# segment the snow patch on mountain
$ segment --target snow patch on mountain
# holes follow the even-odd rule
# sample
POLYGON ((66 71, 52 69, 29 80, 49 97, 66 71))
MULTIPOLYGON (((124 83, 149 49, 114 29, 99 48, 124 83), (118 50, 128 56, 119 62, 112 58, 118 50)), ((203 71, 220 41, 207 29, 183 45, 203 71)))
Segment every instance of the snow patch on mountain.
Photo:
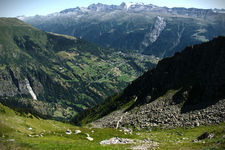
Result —
POLYGON ((126 4, 126 8, 127 10, 132 7, 143 6, 145 4, 140 2, 141 3, 129 2, 128 3, 124 3, 126 4))

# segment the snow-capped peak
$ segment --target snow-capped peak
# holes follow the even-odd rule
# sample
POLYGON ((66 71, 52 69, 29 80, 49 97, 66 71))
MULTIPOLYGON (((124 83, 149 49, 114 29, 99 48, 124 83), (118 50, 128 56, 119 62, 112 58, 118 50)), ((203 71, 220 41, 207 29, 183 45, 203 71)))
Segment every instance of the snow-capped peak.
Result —
POLYGON ((16 18, 20 20, 23 20, 27 17, 23 15, 24 16, 17 16, 16 18))
POLYGON ((129 3, 125 3, 126 5, 127 10, 128 9, 133 6, 141 6, 145 4, 141 2, 135 3, 137 2, 127 2, 129 3))

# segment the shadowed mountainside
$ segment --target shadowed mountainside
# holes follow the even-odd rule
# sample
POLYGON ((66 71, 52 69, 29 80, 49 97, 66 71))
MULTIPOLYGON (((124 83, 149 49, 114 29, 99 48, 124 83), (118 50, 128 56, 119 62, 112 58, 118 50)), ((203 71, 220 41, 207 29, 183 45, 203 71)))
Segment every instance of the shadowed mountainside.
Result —
POLYGON ((134 81, 120 94, 109 98, 101 105, 97 106, 92 109, 85 111, 77 116, 74 121, 81 124, 93 121, 98 119, 97 123, 101 124, 101 126, 108 126, 115 127, 120 117, 125 118, 124 125, 132 125, 136 126, 149 127, 154 126, 151 124, 146 125, 146 123, 159 123, 156 125, 166 125, 162 121, 172 117, 174 114, 175 121, 171 120, 170 122, 175 124, 166 124, 169 126, 183 126, 190 122, 193 126, 194 123, 193 118, 200 120, 201 124, 210 123, 215 123, 218 121, 224 120, 224 107, 223 102, 218 101, 225 99, 225 78, 224 74, 225 68, 224 64, 225 62, 225 37, 220 36, 208 42, 188 47, 181 52, 176 54, 172 57, 166 58, 160 61, 155 69, 150 70, 134 81), (183 115, 187 116, 187 120, 178 122, 181 119, 185 118, 183 115), (155 116, 152 119, 151 116, 155 116), (202 114, 205 118, 201 116, 202 114))

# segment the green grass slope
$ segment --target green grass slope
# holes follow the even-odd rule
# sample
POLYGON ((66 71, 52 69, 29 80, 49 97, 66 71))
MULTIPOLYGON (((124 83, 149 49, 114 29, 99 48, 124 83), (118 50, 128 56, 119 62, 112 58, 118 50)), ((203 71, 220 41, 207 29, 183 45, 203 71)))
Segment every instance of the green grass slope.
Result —
POLYGON ((150 149, 186 149, 190 150, 195 149, 225 149, 224 132, 224 124, 220 124, 211 126, 202 126, 194 128, 180 128, 168 130, 163 130, 155 129, 151 131, 146 130, 140 131, 134 131, 132 135, 122 132, 118 130, 107 128, 101 129, 82 127, 73 126, 73 125, 51 120, 45 120, 34 116, 29 113, 20 113, 5 106, 0 104, 0 150, 14 149, 21 150, 35 149, 48 150, 59 149, 66 150, 64 149, 73 150, 101 150, 99 149, 106 150, 115 150, 130 149, 136 146, 143 146, 143 143, 137 141, 147 139, 158 143, 158 147, 150 147, 150 149), (136 144, 108 145, 100 145, 99 142, 106 139, 112 138, 113 137, 128 138, 136 140, 136 144), (216 135, 211 139, 206 139, 195 143, 191 142, 206 131, 208 132, 212 132, 216 135), (95 140, 91 141, 86 139, 86 132, 95 140), (68 135, 64 132, 69 128, 73 133, 72 135, 68 135), (75 130, 81 130, 81 133, 77 134, 74 134, 75 130))

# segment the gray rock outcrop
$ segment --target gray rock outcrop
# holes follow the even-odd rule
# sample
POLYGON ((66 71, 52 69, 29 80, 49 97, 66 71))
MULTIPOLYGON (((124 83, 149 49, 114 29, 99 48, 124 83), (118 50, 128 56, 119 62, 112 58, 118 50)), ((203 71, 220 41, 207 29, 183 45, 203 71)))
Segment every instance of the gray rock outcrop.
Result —
POLYGON ((93 127, 108 127, 117 128, 117 122, 120 118, 120 116, 123 116, 118 127, 119 128, 127 126, 132 126, 137 129, 144 128, 150 129, 156 127, 168 128, 181 127, 189 126, 190 127, 209 124, 216 124, 221 122, 225 122, 225 99, 218 101, 217 103, 206 108, 183 113, 181 109, 180 105, 171 103, 169 100, 172 98, 173 94, 172 93, 165 96, 167 97, 157 99, 157 100, 139 107, 137 107, 130 111, 126 112, 122 110, 115 111, 108 115, 92 123, 93 127))

